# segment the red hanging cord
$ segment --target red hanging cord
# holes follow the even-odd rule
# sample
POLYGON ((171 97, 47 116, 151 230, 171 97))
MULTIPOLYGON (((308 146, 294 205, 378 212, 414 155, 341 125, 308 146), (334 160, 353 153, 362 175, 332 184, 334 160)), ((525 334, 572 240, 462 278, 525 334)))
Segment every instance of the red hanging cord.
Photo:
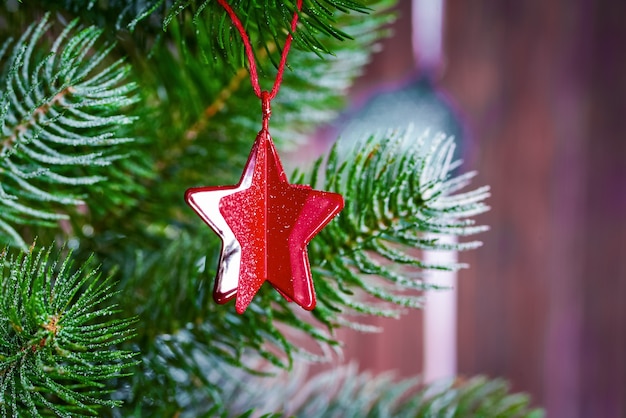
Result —
POLYGON ((269 119, 270 109, 270 102, 277 94, 282 82, 287 57, 293 38, 292 33, 295 32, 298 20, 298 14, 302 7, 302 0, 297 0, 297 10, 294 14, 291 26, 291 31, 287 36, 280 60, 276 77, 272 90, 268 93, 262 91, 260 87, 255 59, 250 40, 241 22, 226 0, 218 0, 218 3, 225 9, 241 36, 245 48, 245 52, 249 63, 250 79, 255 95, 262 100, 264 128, 267 128, 267 119, 269 119))

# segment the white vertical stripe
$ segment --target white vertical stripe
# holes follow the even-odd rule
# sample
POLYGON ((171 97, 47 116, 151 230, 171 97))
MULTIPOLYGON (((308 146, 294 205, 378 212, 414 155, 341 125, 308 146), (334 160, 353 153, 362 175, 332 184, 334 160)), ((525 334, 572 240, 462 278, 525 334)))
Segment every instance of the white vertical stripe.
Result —
MULTIPOLYGON (((457 356, 456 352, 457 340, 456 332, 457 328, 457 272, 434 271, 428 273, 427 279, 429 283, 450 288, 443 290, 434 290, 426 292, 426 303, 424 309, 424 364, 423 377, 426 382, 431 382, 441 378, 448 378, 454 376, 457 370, 457 356)), ((457 251, 424 251, 424 260, 428 263, 448 264, 457 262, 457 251)), ((454 236, 444 236, 439 238, 441 242, 454 243, 458 240, 454 236)))
POLYGON ((413 0, 412 5, 412 42, 414 58, 417 66, 423 71, 430 71, 435 70, 440 66, 442 59, 443 18, 444 0, 413 0))

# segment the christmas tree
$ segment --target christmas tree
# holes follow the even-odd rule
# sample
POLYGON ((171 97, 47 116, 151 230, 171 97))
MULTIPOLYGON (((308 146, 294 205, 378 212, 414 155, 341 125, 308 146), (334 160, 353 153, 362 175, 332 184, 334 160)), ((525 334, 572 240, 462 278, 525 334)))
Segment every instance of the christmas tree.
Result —
MULTIPOLYGON (((185 204, 186 188, 237 184, 261 122, 261 104, 249 85, 249 65, 240 33, 219 1, 43 1, 33 2, 5 1, 1 7, 1 65, 0 240, 4 248, 1 256, 0 345, 0 408, 3 416, 243 416, 267 414, 305 416, 541 416, 524 395, 509 394, 506 382, 478 377, 425 386, 418 380, 396 381, 388 376, 369 376, 348 365, 313 377, 306 374, 306 363, 324 360, 341 348, 334 331, 342 327, 363 328, 361 319, 368 315, 398 316, 404 308, 420 308, 422 292, 428 290, 424 270, 456 270, 463 265, 425 263, 418 250, 474 250, 480 242, 468 237, 486 229, 472 219, 486 210, 487 187, 468 188, 473 173, 457 174, 453 139, 444 132, 420 132, 411 128, 369 132, 349 141, 339 139, 328 153, 288 172, 289 182, 343 195, 344 209, 307 246, 317 303, 309 314, 269 285, 262 286, 241 315, 232 304, 214 304, 211 289, 222 263, 220 238, 185 204), (454 245, 440 241, 442 235, 461 237, 454 245)), ((316 127, 333 120, 345 105, 346 91, 362 70, 394 15, 392 0, 302 2, 266 2, 252 0, 230 3, 251 41, 260 85, 271 87, 278 74, 287 36, 294 37, 280 89, 272 104, 271 132, 281 153, 298 147, 316 127)), ((285 166, 302 165, 284 159, 285 166)))

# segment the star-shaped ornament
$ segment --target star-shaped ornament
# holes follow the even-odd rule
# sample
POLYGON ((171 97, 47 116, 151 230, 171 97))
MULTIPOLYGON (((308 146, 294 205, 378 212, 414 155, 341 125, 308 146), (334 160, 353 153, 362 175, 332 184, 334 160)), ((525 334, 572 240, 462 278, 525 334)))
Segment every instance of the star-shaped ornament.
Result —
POLYGON ((236 309, 239 314, 243 313, 264 282, 267 281, 288 300, 293 301, 309 311, 315 307, 315 295, 306 247, 313 237, 331 221, 344 207, 343 197, 336 193, 314 190, 310 186, 289 184, 269 132, 264 129, 257 136, 239 184, 234 186, 203 187, 187 189, 185 200, 198 214, 222 239, 222 248, 214 292, 214 299, 219 303, 224 303, 236 296, 236 309))

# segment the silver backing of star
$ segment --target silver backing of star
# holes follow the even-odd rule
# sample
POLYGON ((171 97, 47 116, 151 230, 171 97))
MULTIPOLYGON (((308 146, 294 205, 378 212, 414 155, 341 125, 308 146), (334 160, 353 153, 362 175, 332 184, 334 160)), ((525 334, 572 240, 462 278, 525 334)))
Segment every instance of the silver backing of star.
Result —
POLYGON ((219 236, 223 243, 218 270, 216 277, 215 292, 219 294, 226 299, 230 299, 236 294, 239 283, 239 277, 241 266, 241 245, 225 220, 219 208, 221 199, 226 196, 248 189, 251 185, 256 161, 255 155, 251 157, 238 187, 229 189, 202 191, 193 192, 190 197, 189 203, 198 214, 219 236))

